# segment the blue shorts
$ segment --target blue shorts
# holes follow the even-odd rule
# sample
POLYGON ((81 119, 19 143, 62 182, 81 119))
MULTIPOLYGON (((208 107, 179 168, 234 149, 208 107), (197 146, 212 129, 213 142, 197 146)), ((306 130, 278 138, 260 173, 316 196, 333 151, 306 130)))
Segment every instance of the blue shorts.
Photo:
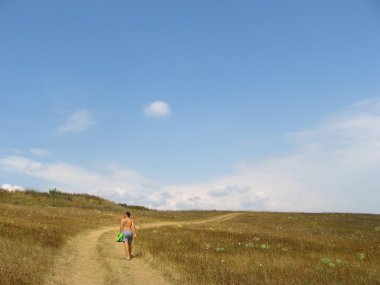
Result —
POLYGON ((123 232, 123 240, 124 242, 129 241, 131 242, 133 239, 133 234, 132 230, 126 230, 124 231, 123 232))

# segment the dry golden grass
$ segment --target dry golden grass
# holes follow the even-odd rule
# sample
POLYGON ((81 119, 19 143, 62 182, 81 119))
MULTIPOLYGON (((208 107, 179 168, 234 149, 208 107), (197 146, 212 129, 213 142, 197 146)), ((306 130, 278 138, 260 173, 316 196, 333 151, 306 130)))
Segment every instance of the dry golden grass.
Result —
POLYGON ((158 211, 154 210, 146 211, 139 211, 133 210, 132 215, 137 226, 145 223, 166 222, 179 222, 186 221, 201 220, 211 218, 227 212, 219 211, 158 211))
POLYGON ((159 221, 176 221, 196 219, 215 216, 217 212, 204 212, 200 211, 178 212, 147 211, 144 207, 119 205, 101 198, 84 194, 68 194, 53 190, 48 193, 42 193, 34 191, 17 192, 8 192, 0 190, 0 284, 41 284, 45 273, 51 269, 54 259, 58 255, 68 239, 84 230, 113 224, 117 230, 120 219, 126 210, 131 211, 137 225, 144 223, 151 223, 159 221))
POLYGON ((212 224, 198 225, 169 226, 161 228, 143 230, 140 235, 139 243, 142 249, 153 258, 154 264, 173 278, 177 279, 179 284, 380 284, 380 215, 338 214, 253 213, 245 213, 236 219, 212 224))
POLYGON ((73 195, 52 191, 52 193, 39 193, 34 191, 26 192, 10 192, 0 191, 0 284, 41 284, 44 274, 50 269, 54 258, 65 243, 67 239, 85 229, 114 224, 117 225, 125 208, 103 199, 87 195, 73 195))
MULTIPOLYGON (((171 221, 178 222, 176 226, 144 229, 140 230, 135 245, 139 246, 143 253, 153 258, 153 264, 181 284, 380 284, 380 215, 345 214, 318 214, 247 212, 232 220, 195 225, 187 225, 181 221, 204 219, 225 213, 213 211, 187 211, 177 212, 147 211, 140 207, 130 208, 137 224, 171 221)), ((121 215, 127 208, 103 199, 89 195, 67 194, 54 191, 50 193, 24 192, 11 193, 0 191, 0 284, 41 284, 45 273, 49 271, 55 258, 68 239, 86 229, 109 225, 114 225, 117 230, 121 215)))

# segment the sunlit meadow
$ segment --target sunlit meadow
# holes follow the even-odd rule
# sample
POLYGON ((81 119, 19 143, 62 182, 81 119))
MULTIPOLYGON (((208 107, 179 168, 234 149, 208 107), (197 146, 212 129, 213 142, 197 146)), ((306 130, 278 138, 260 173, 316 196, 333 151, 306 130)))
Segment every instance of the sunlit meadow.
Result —
POLYGON ((143 230, 141 234, 140 246, 146 255, 151 257, 155 266, 180 283, 191 284, 380 284, 380 215, 276 213, 256 212, 258 213, 243 213, 237 218, 212 224, 196 225, 181 225, 143 230))
POLYGON ((201 220, 227 213, 215 211, 157 211, 117 204, 94 196, 62 193, 53 189, 49 194, 32 191, 11 193, 0 190, 0 276, 1 284, 40 284, 68 239, 86 229, 114 225, 116 233, 120 219, 126 209, 131 211, 137 226, 159 222, 175 222, 174 226, 140 229, 134 244, 138 253, 175 283, 182 284, 380 284, 380 215, 332 213, 321 214, 252 212, 242 212, 232 219, 201 224, 187 224, 192 220, 201 220))
POLYGON ((118 221, 121 213, 124 208, 109 201, 89 195, 72 195, 53 190, 48 193, 39 193, 35 191, 17 192, 9 193, 0 189, 0 283, 5 285, 10 284, 41 284, 45 273, 52 267, 55 256, 59 254, 67 239, 83 230, 95 227, 109 225, 118 221))
POLYGON ((0 285, 29 284, 42 284, 45 275, 52 267, 55 259, 61 252, 68 239, 85 230, 105 226, 115 226, 115 236, 118 230, 120 219, 126 210, 131 211, 137 224, 150 223, 160 221, 178 221, 207 218, 219 214, 215 212, 194 211, 190 212, 173 212, 151 211, 143 207, 135 206, 119 205, 101 198, 84 194, 67 194, 53 189, 47 193, 42 193, 32 190, 24 191, 8 192, 0 189, 0 285))

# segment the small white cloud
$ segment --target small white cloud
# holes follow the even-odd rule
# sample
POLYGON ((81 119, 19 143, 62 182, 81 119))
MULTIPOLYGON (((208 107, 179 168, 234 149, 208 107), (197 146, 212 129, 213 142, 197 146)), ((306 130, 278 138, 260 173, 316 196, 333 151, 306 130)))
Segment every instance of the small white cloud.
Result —
POLYGON ((24 191, 25 189, 22 187, 17 185, 13 185, 13 186, 9 184, 2 184, 4 185, 0 186, 0 190, 1 189, 9 191, 16 191, 16 190, 20 191, 24 191))
POLYGON ((70 116, 65 123, 60 126, 56 131, 60 134, 64 134, 69 132, 73 132, 85 130, 86 129, 93 124, 94 124, 94 120, 92 114, 89 112, 85 110, 80 110, 82 111, 78 111, 70 116))
POLYGON ((149 117, 162 118, 167 116, 170 115, 171 111, 169 104, 165 102, 161 101, 155 101, 148 105, 144 108, 144 112, 145 116, 149 117))

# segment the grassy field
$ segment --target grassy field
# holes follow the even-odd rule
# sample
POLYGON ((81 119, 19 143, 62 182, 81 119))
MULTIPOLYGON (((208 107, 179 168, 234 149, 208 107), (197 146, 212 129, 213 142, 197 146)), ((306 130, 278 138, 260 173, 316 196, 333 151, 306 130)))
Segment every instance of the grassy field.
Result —
POLYGON ((140 235, 139 243, 143 252, 153 258, 153 264, 160 270, 178 280, 178 284, 380 284, 380 215, 342 214, 309 214, 252 212, 243 214, 237 218, 212 224, 168 226, 161 228, 143 230, 140 235))
POLYGON ((52 268, 54 259, 65 244, 66 240, 86 229, 115 225, 115 232, 118 231, 120 219, 126 210, 130 210, 137 224, 164 221, 178 221, 205 218, 217 215, 217 212, 190 211, 178 212, 172 212, 154 211, 138 206, 119 205, 98 197, 84 194, 69 194, 60 192, 54 189, 46 193, 34 191, 17 192, 8 192, 0 189, 0 284, 4 285, 11 284, 41 284, 45 273, 52 268))
POLYGON ((50 270, 54 260, 68 239, 86 229, 114 225, 116 232, 121 217, 127 208, 131 211, 137 225, 166 221, 174 221, 177 225, 140 230, 135 244, 143 255, 153 260, 152 265, 181 284, 380 284, 380 215, 346 214, 320 214, 245 212, 231 220, 195 225, 186 225, 185 221, 209 218, 226 212, 208 211, 185 211, 177 212, 148 210, 144 208, 121 205, 94 196, 79 194, 68 194, 53 190, 48 193, 41 193, 33 191, 19 192, 0 191, 0 284, 41 284, 45 273, 50 270))
POLYGON ((53 190, 48 193, 39 193, 35 191, 17 192, 0 191, 0 284, 41 284, 45 272, 49 270, 52 265, 53 260, 65 243, 67 239, 85 229, 107 225, 118 224, 119 220, 126 208, 101 198, 88 195, 68 194, 53 190))

